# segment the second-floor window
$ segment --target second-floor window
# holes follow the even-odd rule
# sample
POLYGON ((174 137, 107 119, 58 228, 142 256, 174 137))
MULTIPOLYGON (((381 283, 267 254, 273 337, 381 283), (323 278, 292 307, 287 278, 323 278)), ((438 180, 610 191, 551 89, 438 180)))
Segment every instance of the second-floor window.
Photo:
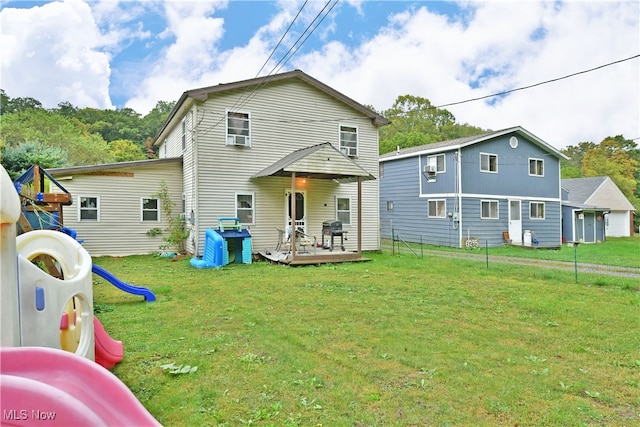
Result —
POLYGON ((155 198, 141 198, 141 220, 145 222, 148 221, 156 222, 159 221, 159 200, 155 198))
POLYGON ((250 113, 227 111, 227 122, 226 145, 251 146, 250 117, 250 113))
POLYGON ((99 210, 99 198, 92 196, 80 196, 79 213, 79 221, 100 221, 99 210))
POLYGON ((498 169, 498 156, 494 154, 480 153, 480 170, 483 172, 488 172, 497 173, 498 169))
POLYGON ((438 173, 445 173, 445 154, 437 154, 439 155, 427 156, 427 162, 428 170, 438 173))
POLYGON ((533 158, 529 159, 529 175, 536 176, 544 176, 544 160, 542 159, 536 159, 533 158))
POLYGON ((339 147, 341 152, 348 156, 352 157, 356 157, 358 154, 358 131, 357 127, 353 126, 340 125, 339 147))

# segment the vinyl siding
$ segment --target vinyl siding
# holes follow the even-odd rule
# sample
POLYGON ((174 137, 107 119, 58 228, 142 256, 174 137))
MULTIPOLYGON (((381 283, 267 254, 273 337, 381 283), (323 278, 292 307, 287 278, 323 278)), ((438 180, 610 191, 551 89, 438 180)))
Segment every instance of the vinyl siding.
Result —
MULTIPOLYGON (((194 200, 195 222, 193 226, 193 252, 199 256, 203 252, 205 229, 217 226, 217 218, 235 216, 235 192, 255 192, 255 224, 250 227, 254 250, 274 247, 277 239, 277 227, 283 227, 285 222, 284 194, 292 186, 289 178, 265 177, 252 179, 251 176, 296 150, 324 142, 329 142, 339 148, 339 125, 347 123, 358 125, 358 157, 353 159, 364 169, 376 177, 378 166, 378 130, 368 118, 345 104, 301 81, 293 79, 269 84, 254 92, 248 92, 243 89, 216 94, 213 98, 197 104, 197 119, 194 125, 194 140, 184 154, 185 165, 193 154, 194 171, 188 176, 189 167, 185 166, 185 187, 197 182, 187 196, 194 200), (231 109, 250 113, 251 147, 226 146, 226 111, 231 109)), ((307 231, 320 237, 322 221, 335 218, 335 195, 350 196, 353 202, 353 230, 349 234, 349 241, 355 245, 357 237, 355 233, 357 184, 339 184, 328 180, 307 180, 307 231)), ((378 221, 378 182, 374 180, 365 182, 362 187, 363 207, 363 228, 362 250, 379 250, 378 221)), ((181 127, 178 121, 167 138, 168 144, 178 144, 181 127)))
POLYGON ((160 165, 131 168, 119 168, 113 171, 115 175, 97 172, 93 174, 80 173, 55 177, 73 195, 73 205, 63 207, 64 225, 76 230, 78 239, 83 241, 83 245, 92 256, 123 256, 158 252, 163 242, 163 234, 151 237, 146 234, 152 228, 166 229, 169 225, 160 206, 160 222, 142 222, 141 217, 141 197, 151 197, 159 192, 161 180, 166 183, 175 205, 174 212, 181 206, 182 182, 182 169, 179 162, 160 165), (79 221, 79 212, 80 196, 99 197, 99 221, 79 221), (134 174, 126 177, 122 174, 134 174))

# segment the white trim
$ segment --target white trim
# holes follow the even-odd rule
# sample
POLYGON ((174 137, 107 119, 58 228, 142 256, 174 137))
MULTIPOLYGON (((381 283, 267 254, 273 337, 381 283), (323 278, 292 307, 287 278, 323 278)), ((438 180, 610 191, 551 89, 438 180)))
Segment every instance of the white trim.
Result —
POLYGON ((78 195, 78 199, 77 222, 100 222, 100 196, 88 195, 78 195), (88 207, 90 208, 83 208, 86 210, 91 210, 95 209, 97 212, 96 219, 81 219, 81 213, 83 209, 82 206, 82 198, 91 198, 96 199, 96 208, 88 207))
POLYGON ((240 221, 241 224, 246 225, 255 225, 256 221, 256 203, 255 192, 234 192, 234 210, 235 216, 239 218, 238 209, 251 210, 251 222, 244 222, 240 221), (248 208, 240 207, 238 205, 238 196, 251 196, 252 207, 248 208))
MULTIPOLYGON (((346 223, 342 221, 343 226, 351 226, 352 224, 352 197, 350 196, 340 196, 336 195, 334 200, 335 206, 335 216, 336 220, 340 220, 338 216, 338 199, 348 199, 349 201, 349 211, 348 209, 349 217, 349 221, 350 222, 346 223)), ((340 211, 343 212, 347 212, 345 211, 340 211)))
POLYGON ((338 148, 342 153, 351 158, 358 157, 359 155, 359 130, 358 125, 351 124, 347 123, 338 123, 338 148), (356 137, 356 144, 355 148, 346 146, 343 149, 342 142, 342 127, 354 128, 356 137), (355 150, 355 153, 352 153, 351 150, 355 150))
POLYGON ((479 171, 482 173, 490 173, 497 174, 499 169, 499 158, 498 154, 483 152, 479 152, 479 171), (489 168, 488 170, 483 170, 482 167, 482 160, 483 156, 489 156, 489 160, 488 164, 489 168), (495 156, 495 171, 491 170, 491 156, 495 156))
POLYGON ((447 218, 447 208, 446 199, 438 199, 432 198, 427 201, 427 217, 430 218, 444 219, 447 218), (436 203, 436 213, 437 215, 439 201, 444 203, 443 215, 442 216, 436 215, 432 215, 431 213, 430 204, 432 201, 436 203))
POLYGON ((480 202, 480 219, 487 220, 499 220, 500 218, 500 205, 499 200, 481 199, 480 202), (496 205, 496 217, 483 217, 482 206, 483 203, 495 203, 496 205))
MULTIPOLYGON (((529 176, 542 178, 546 175, 544 174, 545 170, 544 159, 530 157, 529 156, 527 165, 528 169, 528 172, 529 176), (532 174, 531 171, 531 163, 532 161, 541 162, 542 164, 542 174, 532 174)), ((537 171, 537 166, 536 169, 537 171)))
POLYGON ((161 213, 160 206, 161 202, 160 202, 159 198, 155 197, 140 197, 140 223, 161 222, 160 211, 161 213), (156 200, 156 209, 144 209, 144 200, 156 200), (144 212, 156 212, 157 216, 156 220, 144 220, 144 212))
POLYGON ((533 221, 542 221, 546 219, 546 209, 545 202, 540 201, 536 200, 530 200, 529 203, 529 219, 533 221), (543 213, 542 217, 532 217, 531 214, 532 204, 541 205, 542 205, 543 209, 543 213))
POLYGON ((225 145, 232 146, 251 147, 252 131, 251 120, 251 112, 245 110, 225 109, 225 145), (243 135, 229 134, 229 114, 231 113, 246 115, 246 119, 248 123, 248 135, 243 135), (238 143, 238 141, 242 137, 245 144, 238 143), (232 141, 230 143, 230 136, 232 141))

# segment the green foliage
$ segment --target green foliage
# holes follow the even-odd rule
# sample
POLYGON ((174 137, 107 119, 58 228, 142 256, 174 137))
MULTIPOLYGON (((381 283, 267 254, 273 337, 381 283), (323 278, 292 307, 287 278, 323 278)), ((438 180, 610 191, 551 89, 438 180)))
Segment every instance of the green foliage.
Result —
POLYGON ((9 174, 12 179, 16 179, 31 166, 36 164, 46 169, 60 167, 64 166, 67 162, 67 154, 65 150, 59 147, 48 146, 39 142, 23 142, 19 144, 3 148, 0 152, 0 159, 2 164, 9 174))
POLYGON ((160 183, 160 190, 156 195, 160 202, 164 217, 167 218, 169 224, 166 230, 168 234, 162 239, 166 242, 159 248, 162 250, 170 250, 174 249, 177 253, 182 254, 186 253, 186 240, 189 235, 189 231, 186 226, 186 222, 184 218, 173 215, 173 209, 175 205, 171 198, 171 195, 165 181, 163 179, 160 183))
POLYGON ((466 124, 462 125, 457 123, 455 117, 447 109, 439 109, 432 105, 428 99, 409 95, 404 95, 398 97, 391 108, 382 113, 392 122, 380 129, 380 155, 401 148, 405 148, 468 136, 477 135, 487 131, 466 124))
MULTIPOLYGON (((108 333, 125 343, 125 358, 113 371, 162 425, 367 426, 635 425, 640 413, 638 343, 634 335, 640 328, 640 295, 636 289, 623 289, 617 276, 606 286, 593 286, 596 274, 575 285, 572 273, 510 264, 492 264, 489 270, 482 261, 369 253, 370 262, 289 268, 266 263, 232 264, 216 270, 194 269, 187 260, 171 262, 152 256, 94 258, 94 262, 127 281, 167 291, 150 305, 111 286, 94 286, 94 300, 114 306, 114 311, 99 314, 108 333), (199 367, 195 374, 169 374, 158 367, 173 361, 199 367)), ((606 244, 579 246, 580 250, 602 245, 614 253, 619 247, 606 244)))
POLYGON ((135 144, 132 140, 117 140, 109 142, 108 147, 116 162, 132 161, 137 160, 142 160, 147 158, 140 146, 135 144))
POLYGON ((52 114, 44 110, 32 109, 16 113, 2 114, 2 142, 5 148, 16 147, 25 142, 35 142, 47 147, 56 147, 63 150, 67 153, 67 166, 98 164, 112 162, 113 158, 108 149, 107 143, 98 135, 88 133, 83 125, 73 119, 69 119, 57 114, 52 114))

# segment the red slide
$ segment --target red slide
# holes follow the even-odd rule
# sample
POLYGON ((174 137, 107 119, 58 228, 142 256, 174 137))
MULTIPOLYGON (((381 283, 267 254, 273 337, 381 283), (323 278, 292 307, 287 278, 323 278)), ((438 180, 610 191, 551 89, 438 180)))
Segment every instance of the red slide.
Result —
POLYGON ((158 426, 160 425, 121 381, 110 372, 92 361, 66 351, 42 347, 1 347, 0 352, 0 373, 1 414, 0 425, 7 426, 158 426))
POLYGON ((111 369, 116 364, 122 361, 124 351, 122 342, 112 339, 108 334, 98 319, 94 315, 95 356, 95 362, 107 369, 111 369))

